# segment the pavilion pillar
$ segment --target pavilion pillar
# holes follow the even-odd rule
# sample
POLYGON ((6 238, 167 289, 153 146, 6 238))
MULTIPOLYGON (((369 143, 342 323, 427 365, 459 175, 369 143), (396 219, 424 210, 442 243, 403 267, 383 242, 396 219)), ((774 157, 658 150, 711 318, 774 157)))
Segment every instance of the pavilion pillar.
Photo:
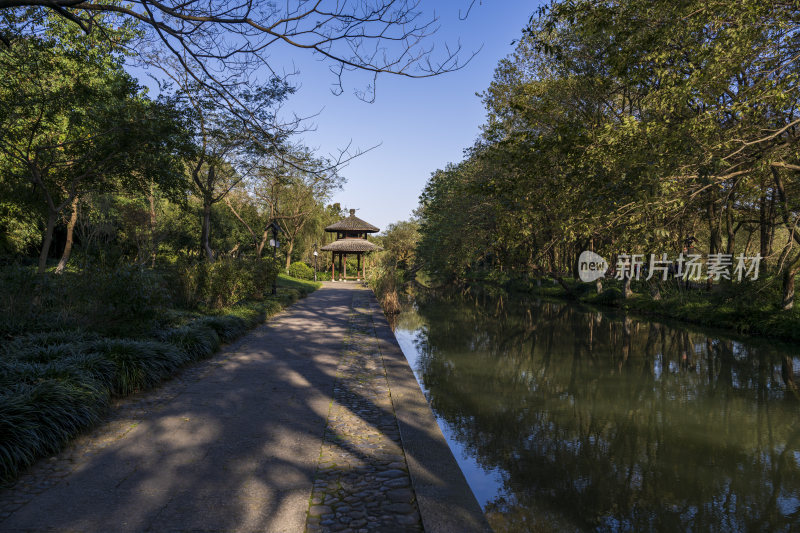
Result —
POLYGON ((335 276, 335 252, 332 252, 331 274, 331 281, 336 281, 335 276))
POLYGON ((361 274, 361 258, 362 254, 360 253, 358 254, 357 255, 357 271, 356 278, 357 276, 357 281, 359 281, 359 277, 361 274))
MULTIPOLYGON (((343 264, 342 259, 342 253, 339 253, 339 280, 342 281, 343 264)), ((345 270, 345 274, 346 276, 346 272, 345 270)))

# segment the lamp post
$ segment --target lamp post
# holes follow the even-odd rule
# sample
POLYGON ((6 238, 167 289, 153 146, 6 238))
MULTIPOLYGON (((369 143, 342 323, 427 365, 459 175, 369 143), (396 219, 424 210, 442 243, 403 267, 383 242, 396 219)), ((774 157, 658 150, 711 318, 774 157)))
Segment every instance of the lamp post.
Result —
MULTIPOLYGON (((280 228, 276 221, 273 220, 270 226, 272 233, 272 239, 270 243, 273 249, 273 259, 276 259, 276 252, 279 245, 278 238, 278 231, 280 231, 280 228)), ((277 295, 277 274, 273 280, 272 289, 272 296, 277 295)))
POLYGON ((314 281, 317 282, 317 258, 318 254, 317 249, 317 243, 314 243, 314 249, 313 253, 314 259, 314 281))

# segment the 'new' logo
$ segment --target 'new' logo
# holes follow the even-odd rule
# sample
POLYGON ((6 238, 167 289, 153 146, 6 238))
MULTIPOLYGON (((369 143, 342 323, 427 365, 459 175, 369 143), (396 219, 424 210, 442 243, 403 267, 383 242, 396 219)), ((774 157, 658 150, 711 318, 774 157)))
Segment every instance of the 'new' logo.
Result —
POLYGON ((603 278, 609 267, 608 262, 601 256, 591 251, 583 251, 579 257, 579 276, 582 282, 591 282, 601 278, 603 278))

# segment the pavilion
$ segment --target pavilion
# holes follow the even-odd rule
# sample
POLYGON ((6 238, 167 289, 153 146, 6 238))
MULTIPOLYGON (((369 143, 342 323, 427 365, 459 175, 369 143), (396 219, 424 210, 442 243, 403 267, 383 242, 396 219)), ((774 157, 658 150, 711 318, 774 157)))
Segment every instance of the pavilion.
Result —
POLYGON ((336 233, 336 240, 322 247, 321 251, 332 251, 331 280, 336 281, 336 259, 337 253, 339 260, 339 281, 347 281, 346 263, 348 254, 357 256, 356 282, 365 278, 366 272, 366 256, 362 261, 362 256, 369 252, 382 249, 380 247, 368 241, 366 236, 370 233, 378 233, 380 229, 355 216, 355 209, 350 209, 349 216, 325 228, 326 232, 336 233))

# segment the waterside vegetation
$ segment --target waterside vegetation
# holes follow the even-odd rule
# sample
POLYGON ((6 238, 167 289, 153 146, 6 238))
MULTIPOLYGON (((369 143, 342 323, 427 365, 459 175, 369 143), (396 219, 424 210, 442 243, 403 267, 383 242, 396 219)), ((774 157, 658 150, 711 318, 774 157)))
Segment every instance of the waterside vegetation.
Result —
MULTIPOLYGON (((737 257, 762 257, 757 282, 701 278, 695 282, 709 291, 675 292, 673 280, 637 285, 628 275, 619 289, 624 297, 640 294, 625 306, 721 324, 742 330, 795 337, 794 286, 800 267, 800 160, 798 68, 800 22, 794 4, 753 0, 732 3, 720 0, 683 2, 636 0, 603 3, 559 0, 534 15, 519 39, 514 53, 499 63, 488 89, 482 94, 488 119, 464 160, 434 172, 422 194, 418 216, 420 236, 415 255, 436 286, 466 287, 480 283, 536 286, 536 280, 578 278, 578 258, 585 249, 600 253, 613 268, 624 254, 673 258, 682 253, 702 255, 704 269, 721 254, 737 265, 737 257)), ((614 293, 593 296, 599 302, 617 300, 614 293)), ((574 290, 567 284, 559 289, 568 295, 574 290)))

